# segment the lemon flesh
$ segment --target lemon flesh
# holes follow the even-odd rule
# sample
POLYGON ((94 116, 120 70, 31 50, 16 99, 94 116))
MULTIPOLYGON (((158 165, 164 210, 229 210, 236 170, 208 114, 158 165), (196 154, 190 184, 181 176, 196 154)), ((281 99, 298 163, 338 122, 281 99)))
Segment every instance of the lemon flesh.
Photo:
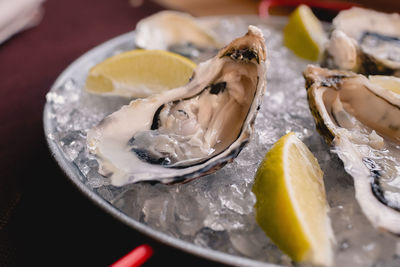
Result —
POLYGON ((305 5, 300 5, 290 16, 289 21, 284 30, 284 45, 293 51, 298 56, 302 58, 314 61, 318 61, 322 53, 324 43, 327 39, 326 34, 323 29, 322 23, 317 18, 309 7, 305 5))
POLYGON ((161 50, 140 50, 138 49, 125 52, 111 57, 99 63, 90 69, 86 80, 85 89, 88 92, 107 95, 117 95, 127 97, 144 97, 170 89, 185 85, 191 77, 196 64, 190 60, 177 54, 161 50))
POLYGON ((400 78, 399 78, 392 76, 370 75, 372 76, 369 76, 369 80, 374 84, 376 84, 386 89, 390 90, 395 93, 400 94, 400 78))
POLYGON ((333 233, 328 215, 328 208, 323 181, 323 174, 316 159, 304 144, 292 132, 279 139, 267 154, 257 170, 255 181, 252 189, 257 199, 255 207, 257 223, 277 246, 294 260, 299 262, 304 261, 319 265, 328 266, 332 265, 332 247, 333 233))

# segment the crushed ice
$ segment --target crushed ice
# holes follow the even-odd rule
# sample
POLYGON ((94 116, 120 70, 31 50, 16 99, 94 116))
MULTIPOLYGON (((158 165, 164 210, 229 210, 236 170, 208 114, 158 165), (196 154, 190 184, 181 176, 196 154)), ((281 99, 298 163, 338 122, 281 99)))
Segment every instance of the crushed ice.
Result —
MULTIPOLYGON (((49 137, 61 148, 66 158, 73 163, 81 173, 82 182, 117 208, 136 220, 174 237, 208 248, 261 261, 292 266, 290 259, 279 251, 269 240, 255 222, 254 211, 255 197, 251 191, 254 176, 258 165, 275 141, 288 132, 293 130, 305 142, 317 158, 323 170, 328 201, 331 207, 330 215, 337 242, 335 253, 336 266, 400 266, 400 242, 394 237, 386 233, 376 231, 365 218, 354 198, 354 191, 351 178, 344 172, 342 162, 332 153, 316 131, 307 103, 302 72, 307 63, 295 57, 283 46, 280 26, 270 26, 259 24, 265 36, 270 60, 267 91, 262 107, 256 120, 256 132, 251 141, 239 155, 235 161, 213 174, 182 185, 169 185, 140 183, 120 188, 112 187, 108 180, 97 173, 98 165, 96 161, 88 152, 86 146, 86 136, 87 130, 97 124, 101 119, 128 101, 114 97, 107 98, 90 95, 81 90, 85 79, 82 73, 70 79, 58 88, 53 88, 47 95, 50 111, 49 115, 55 128, 49 137)), ((235 37, 245 32, 249 21, 235 19, 221 19, 218 27, 222 34, 235 37)), ((121 51, 133 48, 131 43, 114 47, 105 57, 121 51)))

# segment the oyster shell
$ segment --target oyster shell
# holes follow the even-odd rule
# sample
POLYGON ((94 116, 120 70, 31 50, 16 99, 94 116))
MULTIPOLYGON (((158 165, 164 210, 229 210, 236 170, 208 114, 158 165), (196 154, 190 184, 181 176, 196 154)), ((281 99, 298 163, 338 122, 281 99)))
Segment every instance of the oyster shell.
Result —
POLYGON ((309 65, 304 73, 309 104, 318 130, 328 143, 334 146, 333 150, 343 162, 345 169, 353 178, 357 199, 364 213, 375 227, 386 229, 394 233, 400 234, 400 126, 400 95, 373 82, 364 76, 347 71, 329 70, 309 65))
POLYGON ((169 50, 197 60, 198 55, 207 55, 209 58, 216 55, 218 51, 225 43, 219 39, 217 34, 212 31, 208 24, 213 22, 199 20, 187 13, 167 10, 159 12, 138 22, 136 29, 135 41, 137 46, 146 49, 152 49, 169 50))
POLYGON ((111 178, 113 184, 119 186, 140 181, 158 181, 164 183, 169 183, 185 181, 211 173, 233 160, 248 141, 253 130, 255 117, 262 100, 266 85, 266 50, 262 32, 257 28, 250 25, 247 34, 235 40, 220 51, 216 57, 198 65, 190 82, 186 85, 148 98, 135 100, 104 119, 95 127, 88 132, 87 142, 89 150, 96 155, 100 165, 100 173, 111 178))
POLYGON ((361 8, 355 7, 351 9, 342 11, 333 19, 333 31, 327 44, 322 65, 327 67, 348 70, 364 74, 376 74, 400 76, 400 14, 389 14, 361 8))

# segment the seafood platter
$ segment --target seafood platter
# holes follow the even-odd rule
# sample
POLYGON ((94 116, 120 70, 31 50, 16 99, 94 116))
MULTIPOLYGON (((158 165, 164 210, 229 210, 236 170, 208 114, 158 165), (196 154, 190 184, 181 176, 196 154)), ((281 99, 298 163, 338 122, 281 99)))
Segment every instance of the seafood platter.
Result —
POLYGON ((142 19, 133 31, 117 37, 92 49, 73 62, 58 78, 48 93, 43 117, 46 136, 51 152, 70 180, 87 196, 106 211, 133 228, 169 245, 211 260, 234 266, 315 266, 309 263, 295 262, 270 239, 256 221, 255 206, 257 200, 252 190, 257 169, 265 155, 279 138, 293 131, 315 156, 323 172, 323 184, 329 209, 328 215, 333 234, 331 247, 333 260, 325 266, 400 266, 400 16, 361 8, 352 8, 340 12, 330 24, 323 24, 326 37, 318 62, 298 57, 284 45, 284 29, 288 22, 288 18, 271 16, 264 19, 254 16, 193 17, 182 12, 164 11, 142 19), (95 93, 85 90, 85 81, 92 67, 108 58, 133 49, 164 50, 183 55, 197 64, 188 83, 176 88, 152 94, 127 94, 123 86, 113 85, 117 89, 107 93, 95 93))

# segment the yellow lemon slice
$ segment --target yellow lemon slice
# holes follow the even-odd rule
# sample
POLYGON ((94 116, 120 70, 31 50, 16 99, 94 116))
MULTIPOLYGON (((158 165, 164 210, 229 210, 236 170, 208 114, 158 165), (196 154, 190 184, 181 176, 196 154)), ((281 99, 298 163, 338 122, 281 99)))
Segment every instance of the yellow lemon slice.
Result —
POLYGON ((300 5, 290 16, 289 21, 284 30, 284 45, 293 51, 298 56, 305 59, 316 61, 319 59, 322 53, 324 43, 327 39, 326 34, 321 23, 308 6, 304 5, 300 5))
POLYGON ((395 93, 400 94, 400 78, 399 78, 392 76, 371 75, 370 75, 369 78, 370 81, 374 84, 376 84, 386 89, 390 90, 395 93))
POLYGON ((317 160, 302 141, 297 138, 294 133, 289 133, 278 140, 267 154, 257 170, 255 181, 252 189, 257 199, 255 207, 257 221, 260 226, 275 244, 295 261, 306 261, 318 265, 331 266, 333 255, 332 249, 333 233, 328 215, 329 207, 326 200, 323 179, 323 173, 320 168, 317 160))
POLYGON ((139 49, 126 52, 110 57, 91 68, 86 79, 85 90, 92 93, 108 95, 117 95, 127 97, 144 97, 170 89, 182 86, 188 82, 192 75, 196 64, 187 58, 171 52, 160 50, 143 50, 139 49))

